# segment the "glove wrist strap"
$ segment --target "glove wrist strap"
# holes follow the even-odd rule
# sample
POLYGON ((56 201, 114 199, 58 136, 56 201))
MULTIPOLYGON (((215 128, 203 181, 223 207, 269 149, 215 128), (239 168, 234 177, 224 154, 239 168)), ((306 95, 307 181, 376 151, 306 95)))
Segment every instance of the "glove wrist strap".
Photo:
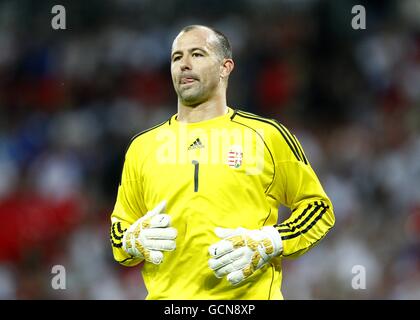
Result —
POLYGON ((277 256, 281 254, 283 250, 283 245, 281 237, 278 231, 274 227, 270 226, 266 226, 260 229, 268 235, 271 240, 273 244, 274 250, 273 257, 277 256))

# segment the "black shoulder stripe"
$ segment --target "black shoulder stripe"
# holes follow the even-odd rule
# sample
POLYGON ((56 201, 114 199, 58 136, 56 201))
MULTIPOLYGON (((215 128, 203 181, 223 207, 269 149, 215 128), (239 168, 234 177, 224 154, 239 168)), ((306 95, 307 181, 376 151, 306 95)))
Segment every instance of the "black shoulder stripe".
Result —
POLYGON ((294 139, 299 150, 305 164, 308 164, 308 161, 304 153, 303 149, 301 145, 297 139, 295 135, 292 135, 292 136, 294 139))
POLYGON ((126 152, 134 140, 138 137, 148 132, 158 128, 159 127, 163 125, 169 121, 170 119, 161 123, 150 128, 140 132, 133 136, 130 141, 127 147, 126 152))
MULTIPOLYGON (((169 119, 155 126, 140 132, 141 133, 138 133, 134 136, 131 139, 126 148, 124 154, 124 158, 123 165, 124 167, 125 159, 125 155, 127 152, 129 148, 135 139, 143 134, 144 134, 157 128, 163 125, 167 122, 171 120, 169 119)), ((121 170, 120 180, 119 185, 121 185, 122 179, 123 170, 121 170)))
POLYGON ((285 139, 289 146, 294 152, 295 156, 297 155, 298 160, 302 161, 306 164, 308 164, 307 158, 306 157, 300 144, 295 136, 282 124, 276 120, 274 119, 268 119, 251 113, 242 111, 238 111, 238 114, 246 115, 255 118, 255 120, 259 120, 264 121, 264 120, 273 122, 274 123, 280 127, 276 129, 282 130, 279 132, 284 133, 283 138, 285 135, 289 138, 285 139), (291 145, 292 143, 293 147, 292 149, 291 145))
POLYGON ((271 120, 257 116, 251 116, 247 114, 243 114, 243 113, 238 111, 237 114, 238 115, 244 118, 260 121, 265 123, 270 124, 276 128, 280 133, 283 137, 286 142, 297 160, 303 162, 300 158, 296 147, 296 145, 294 149, 292 145, 293 141, 290 141, 287 135, 279 125, 271 120))
POLYGON ((294 140, 292 135, 288 129, 286 127, 276 120, 273 120, 283 131, 288 138, 292 145, 293 145, 294 149, 294 150, 298 156, 298 157, 300 161, 304 162, 299 153, 297 145, 294 140))
MULTIPOLYGON (((275 164, 273 156, 271 151, 263 138, 255 129, 250 127, 247 125, 234 120, 232 115, 231 120, 232 122, 237 123, 240 125, 244 126, 255 132, 260 138, 263 141, 264 145, 267 149, 273 164, 274 171, 273 175, 272 180, 265 190, 265 193, 269 190, 274 181, 275 175, 276 174, 275 167, 274 163, 275 164)), ((270 212, 271 214, 271 210, 270 208, 270 212)), ((269 214, 267 217, 268 218, 269 214)), ((265 221, 264 222, 265 224, 265 221)))
POLYGON ((265 119, 264 117, 248 112, 241 110, 236 110, 237 112, 241 114, 250 116, 260 118, 265 119))

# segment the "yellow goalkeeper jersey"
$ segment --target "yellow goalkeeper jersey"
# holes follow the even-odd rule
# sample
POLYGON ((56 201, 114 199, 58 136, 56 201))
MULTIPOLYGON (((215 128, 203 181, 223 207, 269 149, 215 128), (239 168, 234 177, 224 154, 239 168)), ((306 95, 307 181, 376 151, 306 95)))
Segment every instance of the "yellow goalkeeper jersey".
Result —
POLYGON ((333 208, 296 137, 279 122, 241 111, 228 108, 228 114, 196 123, 179 123, 175 114, 167 121, 137 135, 132 140, 127 150, 115 206, 111 216, 111 240, 114 258, 123 265, 134 266, 142 261, 126 254, 122 248, 122 237, 126 228, 163 200, 167 200, 166 212, 171 216, 171 225, 177 229, 176 250, 164 253, 164 260, 159 266, 145 261, 141 270, 148 293, 147 299, 282 299, 281 286, 282 275, 281 262, 284 257, 301 255, 322 239, 334 224, 333 208), (283 253, 237 286, 233 286, 224 278, 219 280, 208 266, 208 247, 220 240, 214 233, 215 227, 256 229, 274 224, 283 240, 283 253), (290 216, 278 218, 278 210, 281 204, 291 209, 290 216))

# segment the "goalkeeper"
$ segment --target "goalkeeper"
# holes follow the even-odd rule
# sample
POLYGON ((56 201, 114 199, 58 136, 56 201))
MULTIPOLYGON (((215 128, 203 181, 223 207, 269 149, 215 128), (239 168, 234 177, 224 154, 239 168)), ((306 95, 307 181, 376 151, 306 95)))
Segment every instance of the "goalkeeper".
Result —
POLYGON ((178 112, 166 121, 135 136, 127 149, 116 201, 111 217, 111 240, 114 257, 122 265, 135 266, 144 261, 141 271, 148 293, 147 299, 282 299, 282 260, 289 257, 297 257, 308 251, 324 237, 334 224, 333 208, 296 137, 279 122, 228 107, 226 101, 228 78, 234 67, 230 45, 223 34, 209 27, 193 25, 183 28, 173 42, 171 58, 171 72, 174 88, 178 97, 178 112), (287 206, 291 212, 289 216, 278 218, 279 206, 287 206))

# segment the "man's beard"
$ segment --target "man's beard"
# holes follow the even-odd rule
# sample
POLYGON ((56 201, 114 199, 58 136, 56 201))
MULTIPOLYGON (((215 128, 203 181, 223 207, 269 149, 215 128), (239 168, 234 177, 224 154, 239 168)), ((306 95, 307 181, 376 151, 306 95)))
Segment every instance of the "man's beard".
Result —
POLYGON ((189 106, 195 106, 199 104, 204 101, 205 101, 206 97, 206 96, 203 91, 202 88, 188 88, 190 89, 183 90, 179 90, 178 92, 178 96, 180 100, 184 105, 189 106))

